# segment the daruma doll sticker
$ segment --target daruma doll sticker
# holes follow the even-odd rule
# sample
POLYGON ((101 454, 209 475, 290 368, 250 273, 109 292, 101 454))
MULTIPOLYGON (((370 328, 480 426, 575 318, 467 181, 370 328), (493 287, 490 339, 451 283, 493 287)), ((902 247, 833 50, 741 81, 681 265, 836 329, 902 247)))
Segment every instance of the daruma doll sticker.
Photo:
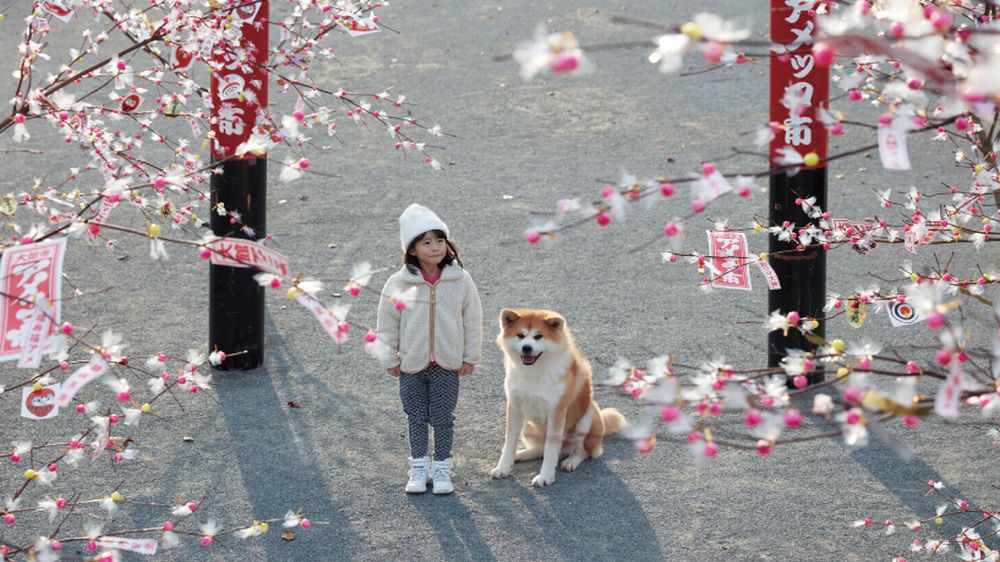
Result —
POLYGON ((55 401, 56 395, 59 389, 59 384, 44 386, 36 390, 31 387, 26 387, 22 391, 21 416, 29 419, 38 420, 48 419, 57 415, 59 408, 55 401))
POLYGON ((132 93, 122 99, 121 106, 122 112, 126 113, 130 113, 136 110, 142 102, 142 98, 138 94, 132 93))

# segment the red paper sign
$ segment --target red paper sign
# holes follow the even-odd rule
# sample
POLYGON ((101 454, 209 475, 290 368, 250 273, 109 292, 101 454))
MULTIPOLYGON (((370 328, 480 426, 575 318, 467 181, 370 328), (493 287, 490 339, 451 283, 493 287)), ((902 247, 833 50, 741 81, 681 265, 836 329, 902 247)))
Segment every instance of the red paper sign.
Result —
POLYGON ((828 106, 829 92, 829 69, 816 63, 811 51, 816 30, 814 10, 827 0, 771 0, 771 41, 783 48, 770 54, 770 121, 781 125, 784 130, 777 133, 770 145, 769 156, 772 163, 776 160, 778 149, 790 147, 803 156, 811 152, 818 154, 820 161, 819 167, 824 167, 828 144, 826 128, 818 118, 818 108, 828 106), (801 103, 790 108, 781 102, 793 98, 798 99, 801 103))
POLYGON ((289 277, 289 268, 287 260, 283 255, 271 249, 249 240, 230 238, 222 238, 209 243, 208 248, 212 250, 211 264, 235 267, 250 267, 282 277, 289 277))
MULTIPOLYGON (((233 156, 237 147, 251 136, 252 131, 262 123, 260 116, 267 108, 267 83, 268 27, 268 0, 257 2, 243 3, 229 11, 221 10, 220 15, 231 15, 234 24, 241 22, 240 29, 242 36, 240 47, 246 56, 233 50, 233 46, 223 42, 217 45, 213 59, 218 69, 211 77, 211 87, 214 142, 212 144, 212 154, 217 160, 233 156)), ((252 158, 258 157, 248 152, 243 157, 252 158)))
POLYGON ((709 242, 709 258, 705 261, 712 273, 711 285, 721 288, 751 290, 751 280, 747 264, 747 245, 745 233, 707 231, 709 242))
POLYGON ((39 333, 42 343, 42 352, 51 352, 50 346, 56 342, 51 337, 55 325, 61 322, 61 272, 66 243, 65 238, 57 238, 42 242, 13 247, 4 251, 0 260, 0 344, 0 360, 19 359, 30 335, 33 323, 36 299, 46 299, 51 301, 52 321, 47 323, 47 333, 39 333))

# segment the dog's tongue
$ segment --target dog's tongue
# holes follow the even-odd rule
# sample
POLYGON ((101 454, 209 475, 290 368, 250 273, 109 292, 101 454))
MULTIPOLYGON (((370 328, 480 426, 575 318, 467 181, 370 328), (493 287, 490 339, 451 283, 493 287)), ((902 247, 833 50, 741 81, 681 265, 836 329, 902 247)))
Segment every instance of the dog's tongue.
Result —
POLYGON ((531 365, 536 361, 537 357, 538 356, 522 355, 522 360, 523 364, 527 365, 531 365))

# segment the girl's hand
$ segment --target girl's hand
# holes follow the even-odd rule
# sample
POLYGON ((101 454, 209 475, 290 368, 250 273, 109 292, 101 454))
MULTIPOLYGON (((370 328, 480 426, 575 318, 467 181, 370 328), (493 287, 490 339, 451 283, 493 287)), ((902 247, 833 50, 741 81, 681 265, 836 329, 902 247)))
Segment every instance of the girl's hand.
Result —
POLYGON ((461 367, 458 372, 458 376, 465 376, 473 373, 474 369, 475 369, 475 365, 468 363, 463 363, 461 367))
POLYGON ((395 368, 390 368, 386 370, 389 375, 397 378, 401 376, 401 371, 399 367, 393 367, 395 368))

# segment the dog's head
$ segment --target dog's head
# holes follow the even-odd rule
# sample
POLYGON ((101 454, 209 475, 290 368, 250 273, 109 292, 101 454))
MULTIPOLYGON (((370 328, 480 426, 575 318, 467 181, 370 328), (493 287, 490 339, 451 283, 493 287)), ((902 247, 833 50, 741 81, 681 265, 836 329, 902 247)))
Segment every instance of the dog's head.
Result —
POLYGON ((529 366, 534 365, 545 353, 553 353, 565 350, 570 337, 565 324, 565 319, 558 313, 546 310, 522 309, 504 309, 500 315, 501 331, 497 341, 501 348, 513 362, 529 366))

